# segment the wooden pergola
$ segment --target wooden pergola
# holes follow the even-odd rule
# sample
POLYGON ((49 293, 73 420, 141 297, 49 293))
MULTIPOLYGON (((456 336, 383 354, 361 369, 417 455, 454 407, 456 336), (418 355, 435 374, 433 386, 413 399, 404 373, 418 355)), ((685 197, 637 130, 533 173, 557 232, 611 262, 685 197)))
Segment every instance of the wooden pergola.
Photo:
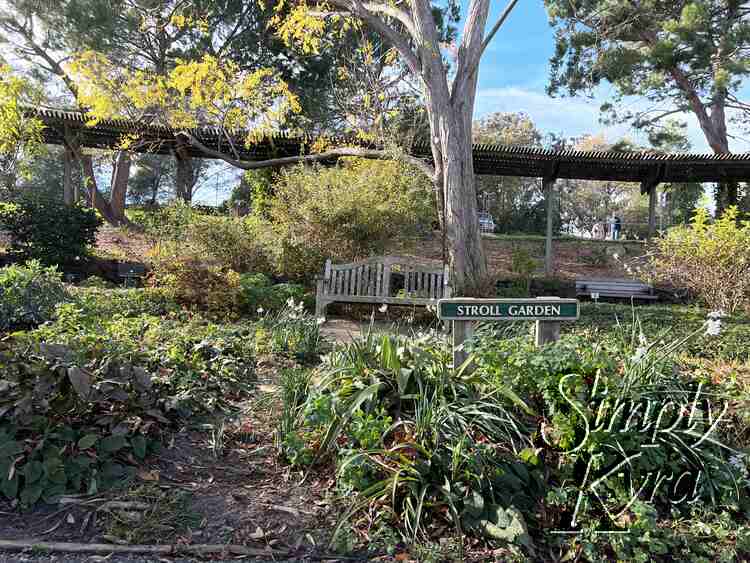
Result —
MULTIPOLYGON (((714 182, 750 182, 750 154, 711 154, 592 151, 558 151, 527 147, 475 144, 473 148, 474 173, 482 175, 528 177, 542 178, 547 212, 545 272, 552 274, 552 244, 554 188, 557 179, 567 179, 634 182, 640 183, 642 194, 649 194, 649 238, 655 233, 657 189, 660 183, 714 182)), ((215 158, 192 145, 175 130, 165 126, 129 120, 104 120, 88 126, 86 116, 79 112, 42 109, 33 109, 28 111, 44 123, 43 137, 46 143, 66 146, 71 138, 81 147, 115 149, 125 135, 133 135, 137 140, 131 151, 178 156, 182 158, 215 158)), ((216 128, 200 128, 188 131, 203 145, 211 150, 225 153, 238 160, 257 161, 310 154, 315 138, 277 134, 246 144, 246 132, 228 131, 216 128)), ((425 142, 416 142, 409 149, 411 156, 430 162, 432 158, 430 146, 425 142)), ((354 138, 331 138, 332 144, 377 148, 354 138)), ((69 149, 66 153, 66 181, 70 183, 71 155, 69 149)))

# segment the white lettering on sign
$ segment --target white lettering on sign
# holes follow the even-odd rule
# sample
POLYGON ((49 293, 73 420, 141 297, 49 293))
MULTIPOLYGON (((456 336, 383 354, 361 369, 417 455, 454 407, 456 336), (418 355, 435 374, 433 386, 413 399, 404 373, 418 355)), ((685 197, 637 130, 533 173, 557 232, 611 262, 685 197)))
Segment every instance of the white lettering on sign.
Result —
MULTIPOLYGON (((507 310, 507 316, 512 317, 552 317, 561 316, 561 306, 553 304, 530 304, 520 305, 510 304, 507 310)), ((503 316, 501 308, 501 304, 467 305, 459 304, 456 308, 456 315, 459 317, 499 317, 503 316)))
POLYGON ((508 316, 538 316, 545 317, 560 316, 561 312, 561 307, 558 305, 511 305, 508 309, 508 316))

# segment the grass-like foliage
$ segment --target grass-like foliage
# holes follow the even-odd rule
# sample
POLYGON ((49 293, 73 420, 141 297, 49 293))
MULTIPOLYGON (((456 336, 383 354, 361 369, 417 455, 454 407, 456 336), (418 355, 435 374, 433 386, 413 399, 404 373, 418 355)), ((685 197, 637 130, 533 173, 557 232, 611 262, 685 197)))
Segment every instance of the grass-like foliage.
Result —
POLYGON ((290 296, 283 308, 277 311, 261 312, 261 316, 256 326, 255 335, 256 349, 262 353, 271 353, 289 356, 303 363, 310 362, 318 359, 325 346, 320 330, 321 320, 316 318, 304 308, 304 302, 295 302, 294 298, 290 296))
POLYGON ((541 494, 541 475, 529 469, 522 459, 533 451, 528 427, 517 418, 498 397, 502 396, 524 408, 510 390, 490 389, 480 384, 472 375, 453 377, 444 341, 432 332, 406 337, 374 334, 335 349, 324 361, 303 405, 295 407, 298 428, 282 437, 282 452, 294 463, 336 461, 340 487, 357 498, 343 523, 365 511, 368 506, 385 504, 401 524, 404 535, 414 540, 447 523, 458 532, 468 531, 525 542, 526 528, 519 506, 530 510, 541 494))
POLYGON ((335 464, 339 489, 350 502, 338 532, 353 524, 355 531, 376 512, 409 542, 444 536, 447 530, 501 544, 521 547, 527 556, 544 560, 552 553, 572 559, 666 560, 677 553, 682 561, 720 549, 724 556, 740 558, 749 554, 750 538, 740 524, 750 515, 750 496, 742 417, 734 414, 737 396, 728 397, 722 384, 695 377, 679 358, 687 342, 717 328, 713 319, 678 335, 647 340, 637 318, 597 342, 587 331, 536 350, 523 325, 481 327, 470 345, 470 362, 457 371, 451 369, 446 340, 435 332, 404 336, 373 334, 334 349, 312 375, 290 374, 285 378, 285 406, 278 441, 282 456, 295 465, 335 464), (707 523, 702 529, 691 523, 698 517, 707 523), (628 532, 624 534, 597 534, 605 530, 628 532))

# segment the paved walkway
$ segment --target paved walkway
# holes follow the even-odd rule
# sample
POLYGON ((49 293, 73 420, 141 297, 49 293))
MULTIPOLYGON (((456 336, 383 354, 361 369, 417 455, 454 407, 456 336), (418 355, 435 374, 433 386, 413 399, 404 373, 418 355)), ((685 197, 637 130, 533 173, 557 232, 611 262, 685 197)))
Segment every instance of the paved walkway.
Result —
POLYGON ((327 320, 322 326, 321 331, 322 335, 331 341, 336 342, 349 342, 358 337, 365 335, 369 329, 376 332, 391 331, 397 328, 400 333, 407 334, 411 331, 412 327, 403 322, 397 324, 392 321, 376 321, 372 324, 370 320, 364 321, 356 321, 348 319, 340 319, 335 318, 327 320))

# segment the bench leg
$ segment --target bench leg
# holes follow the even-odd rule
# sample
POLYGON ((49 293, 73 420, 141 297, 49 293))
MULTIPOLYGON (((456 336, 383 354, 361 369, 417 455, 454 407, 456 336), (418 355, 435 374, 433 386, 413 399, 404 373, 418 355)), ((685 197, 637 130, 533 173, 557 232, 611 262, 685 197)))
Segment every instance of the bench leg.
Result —
POLYGON ((318 298, 316 301, 316 311, 315 313, 316 319, 325 319, 327 305, 331 303, 322 299, 318 298))

